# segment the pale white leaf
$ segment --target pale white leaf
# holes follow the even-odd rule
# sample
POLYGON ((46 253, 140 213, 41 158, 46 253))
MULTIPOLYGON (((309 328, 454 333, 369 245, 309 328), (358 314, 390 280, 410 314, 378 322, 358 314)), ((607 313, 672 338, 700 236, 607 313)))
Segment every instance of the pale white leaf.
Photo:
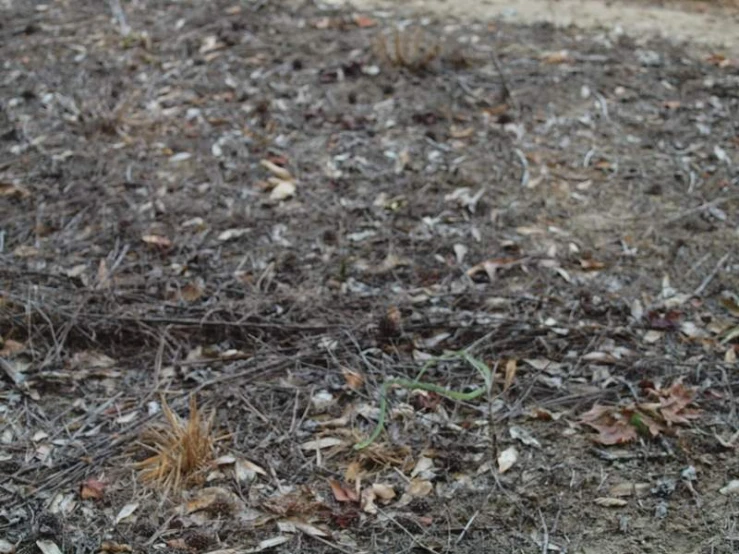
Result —
POLYGON ((539 441, 531 435, 531 433, 527 430, 517 426, 510 426, 509 433, 512 438, 519 441, 528 446, 532 446, 537 448, 541 448, 541 445, 539 441))
POLYGON ((178 163, 190 159, 192 156, 192 154, 187 152, 180 152, 173 155, 169 158, 169 162, 175 164, 173 163, 178 163))
POLYGON ((377 483, 372 485, 372 489, 376 496, 381 499, 387 501, 393 499, 396 495, 394 488, 392 486, 385 484, 377 483))
POLYGON ((414 497, 424 497, 429 495, 433 490, 433 486, 430 481, 426 480, 413 479, 410 484, 407 491, 408 494, 414 497))
POLYGON ((622 483, 619 483, 610 488, 609 493, 612 497, 642 496, 648 493, 651 487, 649 483, 641 483, 626 482, 622 483))
POLYGON ((253 553, 259 552, 279 546, 286 543, 290 541, 290 538, 285 536, 278 536, 260 541, 256 548, 251 549, 246 552, 253 553))
POLYGON ((421 456, 418 460, 415 466, 411 472, 411 477, 415 477, 422 473, 427 472, 433 468, 434 464, 432 459, 424 456, 421 456))
POLYGON ((739 495, 739 480, 732 480, 725 486, 718 491, 723 495, 730 496, 739 495))
POLYGON ((246 459, 240 459, 236 461, 235 468, 236 477, 240 482, 252 481, 257 474, 264 476, 267 475, 266 471, 258 465, 246 459))
POLYGON ((599 497, 594 500, 594 503, 600 506, 605 507, 613 507, 613 508, 626 506, 628 503, 627 501, 621 498, 607 497, 599 497))
POLYGON ((516 462, 518 458, 518 450, 514 447, 510 447, 500 453, 497 460, 499 472, 502 474, 509 470, 516 462))
POLYGON ((310 451, 313 450, 318 450, 331 447, 338 446, 344 444, 344 441, 338 438, 334 437, 325 437, 323 438, 306 442, 301 445, 301 449, 310 451))
POLYGON ((311 524, 298 520, 292 520, 293 526, 298 530, 310 536, 323 537, 327 537, 328 535, 325 531, 311 524))
POLYGON ((270 191, 270 200, 276 201, 280 201, 288 199, 294 196, 296 192, 296 186, 293 182, 289 181, 281 181, 270 191))
POLYGON ((62 554, 62 552, 55 542, 48 540, 36 540, 36 545, 40 551, 44 554, 62 554))
POLYGON ((276 177, 284 181, 291 181, 293 178, 288 170, 268 160, 264 159, 260 161, 260 165, 276 177))
POLYGON ((227 465, 234 464, 236 461, 236 457, 232 455, 225 455, 218 458, 214 461, 214 464, 219 466, 222 465, 227 465))
POLYGON ((245 235, 251 231, 248 229, 240 228, 242 229, 229 229, 222 232, 218 235, 218 240, 223 242, 239 238, 245 235))
POLYGON ((138 503, 128 503, 120 510, 115 519, 115 525, 124 520, 129 517, 138 509, 139 505, 138 503))

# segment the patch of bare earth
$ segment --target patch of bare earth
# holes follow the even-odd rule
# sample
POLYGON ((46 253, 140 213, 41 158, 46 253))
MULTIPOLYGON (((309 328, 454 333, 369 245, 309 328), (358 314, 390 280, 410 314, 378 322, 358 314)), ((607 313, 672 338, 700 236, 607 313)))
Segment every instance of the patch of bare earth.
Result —
POLYGON ((0 552, 548 552, 735 552, 739 541, 736 336, 739 204, 739 72, 735 61, 717 56, 696 59, 664 41, 635 42, 623 35, 430 17, 400 22, 391 14, 323 8, 310 3, 122 1, 125 20, 96 0, 9 3, 0 16, 0 552), (389 405, 384 429, 367 449, 353 448, 374 430, 385 396, 389 405))

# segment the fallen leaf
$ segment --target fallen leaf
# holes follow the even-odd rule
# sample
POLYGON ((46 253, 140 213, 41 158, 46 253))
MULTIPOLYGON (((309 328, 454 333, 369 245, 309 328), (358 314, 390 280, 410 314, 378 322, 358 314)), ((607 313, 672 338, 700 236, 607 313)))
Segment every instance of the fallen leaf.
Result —
POLYGON ((363 374, 351 370, 346 368, 342 368, 342 373, 344 378, 347 385, 350 389, 355 390, 359 389, 363 385, 364 379, 363 374))
MULTIPOLYGON (((695 399, 696 393, 695 389, 686 385, 680 381, 677 381, 667 388, 647 388, 647 395, 658 398, 658 404, 655 408, 659 415, 668 425, 679 424, 688 425, 690 421, 699 417, 699 412, 695 409, 689 408, 695 399)), ((652 407, 649 405, 640 405, 640 407, 652 407)))
POLYGON ((325 537, 329 536, 325 531, 309 523, 296 519, 292 518, 290 519, 278 521, 278 528, 283 532, 293 533, 297 530, 302 532, 310 536, 321 537, 325 537))
POLYGON ((122 521, 128 518, 138 509, 139 505, 138 503, 128 503, 120 510, 115 519, 115 523, 116 525, 122 521))
POLYGON ((739 317, 739 297, 734 293, 725 289, 721 294, 719 300, 726 310, 730 312, 732 316, 739 317))
POLYGON ((673 331, 679 329, 680 325, 680 320, 682 316, 681 312, 674 310, 670 310, 666 312, 661 312, 652 310, 646 314, 647 321, 652 329, 658 330, 673 331))
POLYGON ((270 200, 275 201, 282 201, 290 198, 294 196, 296 192, 296 186, 293 182, 289 181, 280 181, 271 191, 269 196, 270 200))
POLYGON ((236 479, 241 482, 250 482, 254 480, 257 475, 267 476, 267 472, 260 466, 246 459, 237 459, 234 467, 236 479))
POLYGON ((26 379, 24 371, 28 366, 28 364, 15 360, 11 360, 0 358, 0 370, 16 385, 21 385, 26 379))
POLYGON ((598 431, 598 436, 593 440, 605 445, 611 445, 627 443, 637 439, 637 431, 630 423, 618 410, 608 406, 602 406, 596 404, 587 412, 580 417, 580 421, 598 431))
POLYGON ((364 472, 363 472, 361 464, 357 461, 355 461, 350 463, 346 470, 345 469, 344 477, 346 481, 354 483, 358 481, 362 476, 364 472))
POLYGON ((411 477, 414 478, 420 474, 428 472, 433 469, 434 463, 432 459, 428 457, 424 456, 420 456, 413 469, 411 472, 411 477))
POLYGON ((600 506, 605 507, 613 508, 626 506, 629 503, 625 500, 620 498, 606 497, 595 498, 594 503, 600 506))
POLYGON ((537 448, 541 448, 541 444, 537 439, 532 436, 530 432, 520 427, 516 426, 510 426, 509 433, 512 439, 518 440, 525 445, 530 446, 537 448))
POLYGON ((505 373, 503 391, 507 391, 512 385, 516 375, 518 367, 517 360, 513 359, 509 359, 506 363, 505 368, 505 373))
POLYGON ((371 486, 377 498, 386 501, 392 500, 397 495, 393 487, 389 485, 380 483, 376 483, 371 486))
POLYGON ((363 15, 355 15, 353 19, 355 24, 360 28, 369 28, 373 27, 377 25, 377 20, 367 16, 363 15))
POLYGON ((30 192, 23 187, 6 182, 0 181, 0 197, 23 199, 30 196, 30 192))
POLYGON ((452 125, 450 129, 450 136, 455 139, 464 139, 473 136, 475 131, 474 127, 461 128, 456 126, 452 125))
POLYGON ((210 487, 198 491, 194 497, 187 501, 184 508, 186 513, 189 514, 210 509, 214 506, 221 506, 226 509, 220 511, 229 511, 233 502, 233 498, 232 494, 228 489, 221 487, 210 487))
POLYGON ((651 487, 649 483, 641 483, 625 482, 614 485, 610 488, 609 492, 612 497, 643 496, 647 494, 651 487))
POLYGON ((279 546, 288 542, 291 540, 289 537, 282 535, 260 541, 256 548, 249 549, 245 552, 251 553, 255 553, 259 552, 279 546))
POLYGON ((98 351, 92 350, 86 350, 84 351, 76 352, 69 362, 68 368, 76 370, 95 369, 108 369, 116 365, 116 360, 98 351))
POLYGON ((7 358, 14 356, 14 355, 24 351, 26 347, 26 345, 20 342, 10 339, 2 340, 0 337, 0 344, 2 347, 0 350, 0 357, 7 358))
POLYGON ((541 60, 545 63, 554 65, 568 63, 573 60, 571 58, 566 50, 560 50, 562 51, 548 53, 542 56, 541 60))
POLYGON ((204 292, 203 287, 199 283, 195 282, 191 282, 187 284, 179 291, 181 299, 187 302, 193 302, 198 300, 202 297, 204 292))
POLYGON ((80 493, 80 497, 84 500, 92 499, 97 500, 103 498, 105 488, 107 484, 106 482, 93 478, 89 478, 81 484, 80 493))
POLYGON ((378 333, 384 338, 394 338, 400 336, 402 331, 401 322, 402 324, 402 314, 397 306, 391 306, 386 312, 380 320, 378 324, 378 333))
POLYGON ((418 479, 413 479, 410 483, 406 492, 412 497, 422 498, 427 496, 433 492, 433 485, 430 481, 426 480, 418 479))
POLYGON ((103 257, 98 264, 96 289, 105 289, 110 288, 112 283, 110 278, 110 274, 108 269, 106 260, 103 257))
POLYGON ((315 450, 319 450, 345 444, 343 440, 333 437, 325 437, 323 438, 306 442, 301 445, 301 449, 310 451, 315 450))
POLYGON ((48 540, 36 540, 36 545, 40 551, 44 554, 62 554, 62 552, 59 548, 54 541, 48 540))
POLYGON ((467 270, 466 275, 472 279, 478 279, 482 276, 486 276, 490 282, 494 281, 499 269, 512 267, 521 263, 521 259, 509 258, 500 258, 496 259, 490 259, 477 264, 467 270))
POLYGON ((579 262, 582 269, 586 271, 595 271, 603 269, 606 265, 604 263, 591 259, 580 259, 579 262))
POLYGON ((377 514, 378 509, 374 502, 377 496, 372 487, 368 487, 363 490, 361 494, 360 505, 362 510, 366 513, 373 514, 377 514))
POLYGON ((171 240, 165 236, 157 235, 144 235, 141 240, 148 245, 156 247, 162 249, 167 249, 171 248, 172 244, 171 240))
POLYGON ((653 344, 661 340, 664 336, 664 332, 656 330, 649 330, 643 335, 643 340, 648 344, 653 344))
POLYGON ((337 502, 354 502, 358 501, 358 497, 355 490, 349 487, 344 486, 336 480, 329 480, 329 485, 335 498, 337 502))
POLYGON ((128 552, 134 552, 131 546, 127 544, 123 544, 111 541, 103 541, 99 548, 101 552, 119 553, 128 552))
POLYGON ((412 264, 411 260, 399 257, 392 253, 388 253, 381 263, 370 268, 369 272, 375 274, 382 275, 390 272, 399 267, 407 266, 411 266, 412 264))
POLYGON ((719 490, 720 494, 728 496, 739 495, 739 480, 731 480, 728 484, 719 490))
POLYGON ((293 177, 290 172, 286 169, 278 165, 267 159, 262 159, 260 165, 266 169, 275 177, 282 181, 292 181, 293 177))
POLYGON ((189 550, 186 541, 182 538, 177 538, 166 541, 166 545, 171 549, 185 551, 189 550))
POLYGON ((500 453, 497 460, 499 472, 502 474, 509 470, 516 462, 518 458, 518 452, 516 448, 512 446, 506 449, 500 453))
POLYGON ((20 245, 13 250, 13 256, 20 258, 29 258, 37 256, 39 253, 39 249, 31 245, 20 245))

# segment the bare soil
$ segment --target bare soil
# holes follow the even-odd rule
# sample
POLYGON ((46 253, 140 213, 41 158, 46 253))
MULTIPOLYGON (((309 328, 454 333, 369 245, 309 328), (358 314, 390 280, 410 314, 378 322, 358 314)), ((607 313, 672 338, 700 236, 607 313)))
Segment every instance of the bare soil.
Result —
MULTIPOLYGON (((414 16, 293 2, 124 1, 125 23, 98 0, 6 3, 0 16, 0 536, 3 552, 415 552, 730 553, 739 550, 739 497, 730 482, 739 479, 736 352, 739 204, 739 68, 730 58, 702 55, 665 40, 551 25, 459 20, 448 14, 414 16), (191 394, 213 419, 216 460, 182 490, 162 491, 143 481, 135 464, 148 456, 142 431, 163 420, 163 401, 185 418, 191 394), (413 379, 428 358, 464 348, 496 373, 490 394, 463 402, 425 391, 391 388, 387 428, 367 450, 352 448, 375 428, 382 384, 394 377, 413 379), (606 407, 619 417, 681 382, 692 396, 667 422, 615 420, 615 446, 582 421, 593 405, 606 407), (511 468, 499 472, 498 455, 516 449, 511 468)), ((459 392, 482 386, 481 373, 457 359, 431 366, 421 380, 459 392)))
MULTIPOLYGON (((442 17, 453 17, 485 19, 500 18, 510 23, 536 24, 545 22, 560 27, 576 26, 583 28, 622 32, 636 39, 647 39, 659 36, 671 41, 683 42, 690 48, 699 47, 721 51, 734 56, 739 56, 739 35, 736 31, 739 20, 739 5, 736 0, 714 1, 705 2, 692 0, 664 0, 660 2, 647 2, 640 0, 520 0, 513 2, 506 0, 413 0, 402 2, 391 0, 348 0, 349 4, 361 9, 381 8, 404 12, 432 12, 442 17)), ((342 4, 345 0, 336 0, 335 4, 342 4)))

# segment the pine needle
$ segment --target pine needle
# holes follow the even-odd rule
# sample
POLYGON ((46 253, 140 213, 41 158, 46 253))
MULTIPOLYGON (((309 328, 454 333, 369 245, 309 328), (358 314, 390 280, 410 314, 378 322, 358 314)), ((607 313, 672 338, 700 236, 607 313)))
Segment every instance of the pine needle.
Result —
POLYGON ((142 445, 152 451, 153 455, 135 465, 142 481, 146 484, 169 491, 179 490, 183 487, 204 482, 205 473, 215 459, 215 443, 217 439, 213 437, 214 412, 206 419, 198 408, 195 396, 190 396, 190 417, 184 421, 173 412, 163 398, 162 409, 167 422, 147 429, 141 436, 142 445))

